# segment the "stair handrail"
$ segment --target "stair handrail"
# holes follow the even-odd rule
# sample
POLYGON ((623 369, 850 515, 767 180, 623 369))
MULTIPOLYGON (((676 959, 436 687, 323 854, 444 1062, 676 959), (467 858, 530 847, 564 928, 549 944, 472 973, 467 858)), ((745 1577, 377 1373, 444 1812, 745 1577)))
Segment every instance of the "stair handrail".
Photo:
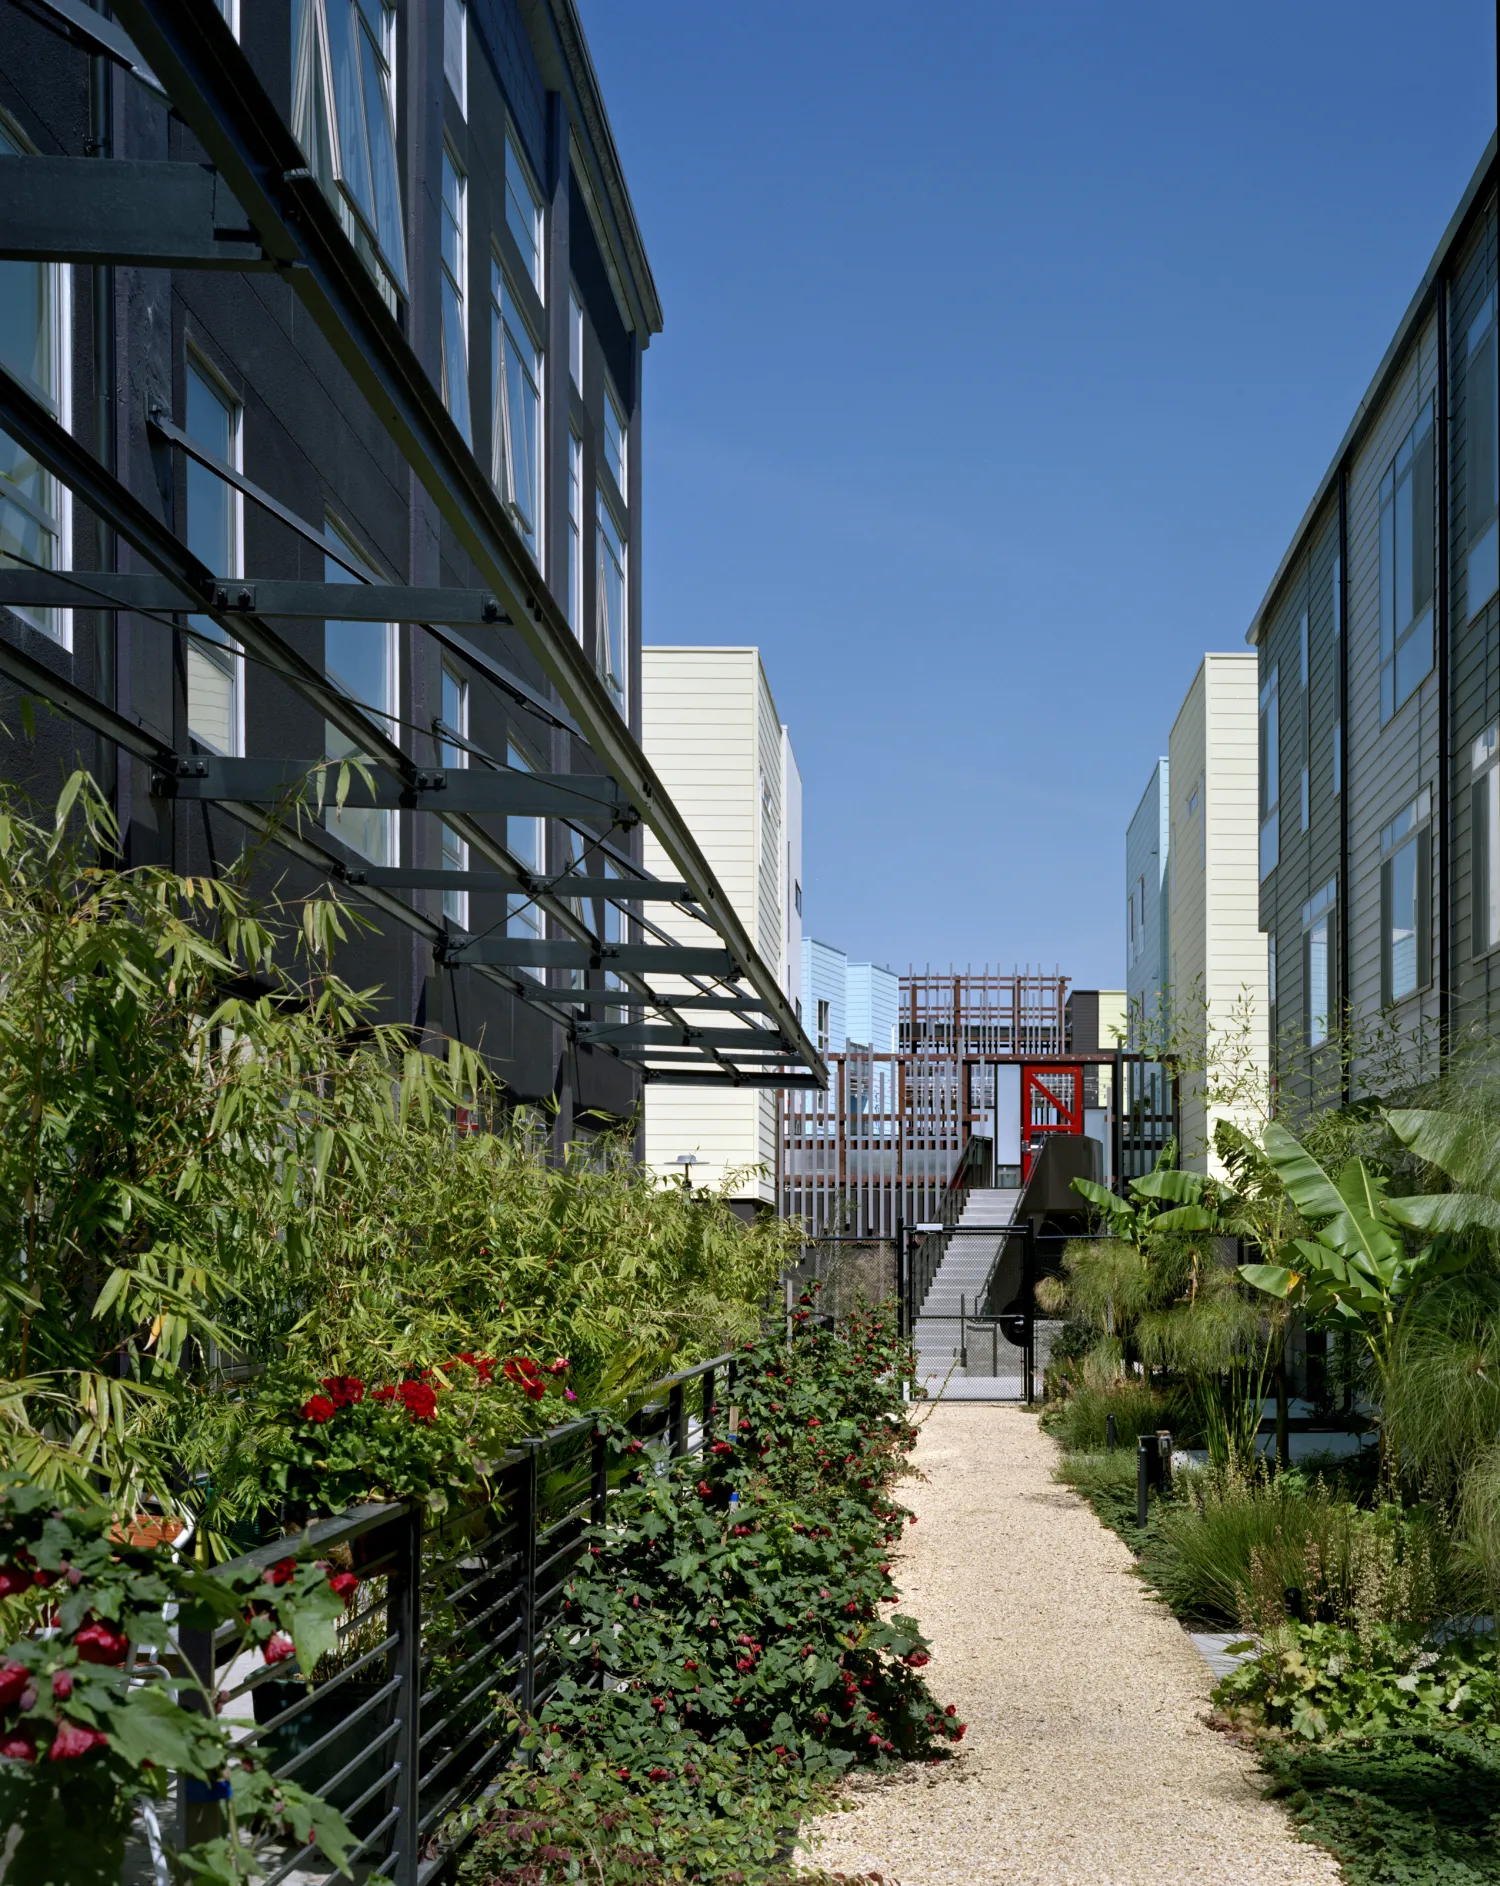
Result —
POLYGON ((993 1176, 993 1142, 988 1136, 969 1134, 946 1187, 940 1208, 933 1222, 941 1226, 941 1231, 918 1233, 912 1247, 912 1316, 919 1315, 946 1246, 946 1240, 961 1216, 971 1191, 980 1185, 979 1175, 993 1176))

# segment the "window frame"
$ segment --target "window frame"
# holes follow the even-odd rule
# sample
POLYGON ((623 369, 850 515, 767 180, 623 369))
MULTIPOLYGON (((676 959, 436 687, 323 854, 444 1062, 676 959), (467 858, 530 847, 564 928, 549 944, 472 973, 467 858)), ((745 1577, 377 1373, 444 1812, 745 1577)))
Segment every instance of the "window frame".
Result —
POLYGON ((442 191, 439 209, 441 238, 439 247, 441 308, 439 327, 440 349, 440 387, 444 405, 472 450, 471 351, 467 316, 469 259, 467 174, 447 138, 443 140, 441 162, 442 191), (452 366, 449 357, 449 309, 456 303, 458 341, 464 358, 460 381, 462 412, 454 407, 452 366), (453 224, 456 241, 455 267, 450 265, 446 240, 449 223, 453 224), (450 176, 455 186, 456 209, 448 202, 448 184, 450 176))
MULTIPOLYGON (((385 722, 388 736, 397 739, 401 706, 399 644, 399 626, 395 622, 367 623, 334 617, 323 620, 322 673, 376 722, 385 722), (328 630, 330 625, 351 627, 371 636, 383 631, 387 701, 379 710, 352 694, 328 661, 328 630)), ((347 755, 328 752, 333 740, 345 738, 325 718, 324 727, 325 760, 328 765, 323 822, 325 830, 366 861, 381 867, 400 864, 400 825, 398 812, 392 808, 338 808, 333 802, 337 784, 337 768, 342 759, 359 757, 352 747, 347 755), (366 818, 383 834, 384 855, 375 857, 351 836, 356 816, 366 818)), ((373 583, 387 580, 362 544, 339 518, 325 513, 325 536, 348 560, 358 565, 373 583)), ((355 582, 359 579, 325 552, 324 580, 331 583, 355 582)))
POLYGON ((571 383, 582 399, 584 392, 584 321, 582 305, 575 289, 570 284, 569 293, 569 371, 571 383))
POLYGON ((546 353, 535 336, 521 296, 514 289, 499 253, 491 252, 491 322, 493 389, 491 478, 511 514, 515 527, 538 570, 544 574, 545 519, 546 353), (508 368, 511 347, 520 346, 513 330, 518 328, 532 352, 531 365, 518 360, 518 368, 530 384, 535 397, 535 429, 532 500, 536 515, 530 520, 516 497, 515 428, 508 368))
POLYGON ((539 300, 545 307, 546 239, 546 206, 545 197, 523 153, 513 125, 507 122, 505 133, 504 178, 504 222, 539 300), (533 230, 524 242, 512 216, 512 206, 520 213, 529 208, 533 230), (518 193, 515 187, 517 178, 523 189, 518 193))
MULTIPOLYGON (((189 615, 186 622, 204 640, 183 639, 185 723, 189 737, 209 752, 223 752, 224 757, 242 757, 246 751, 246 667, 243 646, 207 616, 189 615), (223 751, 191 726, 190 664, 195 657, 219 669, 229 682, 231 694, 232 745, 223 751), (209 644, 224 651, 223 658, 211 652, 209 644)), ((244 467, 244 402, 189 336, 184 357, 183 430, 200 447, 218 457, 217 443, 199 439, 192 429, 187 408, 189 380, 195 376, 224 410, 229 420, 227 452, 223 461, 242 475, 244 467)), ((244 576, 245 534, 244 496, 239 488, 183 453, 184 477, 182 508, 185 541, 192 542, 191 489, 195 476, 213 479, 225 488, 232 543, 229 561, 233 567, 218 574, 233 580, 244 576)))
POLYGON ((568 505, 567 528, 566 610, 569 623, 577 639, 582 643, 584 622, 583 593, 584 559, 583 444, 579 435, 570 425, 568 437, 568 505))
MULTIPOLYGON (((25 385, 47 405, 64 428, 71 431, 73 392, 73 290, 72 263, 0 262, 0 267, 37 268, 46 271, 48 301, 47 320, 56 387, 42 387, 28 375, 20 375, 25 385)), ((8 492, 5 498, 46 532, 55 545, 53 569, 66 570, 73 568, 73 505, 71 488, 39 466, 40 476, 53 501, 50 509, 8 492)), ((6 604, 10 613, 68 653, 74 646, 74 611, 70 608, 31 609, 6 604)), ((0 142, 11 144, 14 155, 36 155, 34 144, 9 114, 0 109, 0 142)))
POLYGON ((1500 387, 1500 322, 1497 318, 1497 289, 1491 285, 1479 314, 1470 322, 1465 346, 1465 482, 1465 615, 1471 620, 1485 609, 1500 587, 1500 418, 1495 407, 1500 387), (1483 494, 1476 488, 1473 414, 1483 400, 1488 431, 1490 490, 1483 494), (1477 358, 1482 349, 1487 356, 1489 384, 1487 401, 1483 385, 1473 389, 1477 358))
POLYGON ((373 0, 381 9, 381 43, 377 46, 360 0, 291 0, 291 127, 312 171, 392 311, 409 296, 407 234, 401 190, 402 168, 398 110, 396 7, 387 0, 373 0), (328 8, 348 6, 360 81, 348 103, 356 105, 366 142, 361 164, 370 165, 368 210, 358 202, 359 179, 350 177, 346 163, 347 130, 339 116, 340 85, 335 73, 328 8), (381 157, 389 156, 389 171, 377 184, 375 148, 370 140, 363 49, 367 39, 375 51, 387 140, 382 140, 381 157), (382 230, 383 212, 394 209, 389 228, 382 230), (392 201, 381 202, 388 189, 392 201))
POLYGON ((1387 1009, 1418 996, 1430 987, 1432 979, 1432 789, 1425 788, 1382 830, 1380 838, 1381 1007, 1387 1009), (1413 889, 1413 982, 1397 992, 1395 921, 1396 869, 1409 849, 1412 853, 1413 889))
POLYGON ((468 75, 468 25, 466 0, 443 0, 443 65, 444 75, 462 118, 466 121, 468 114, 467 81, 468 75))
POLYGON ((1333 1031, 1331 1019, 1336 987, 1335 965, 1337 880, 1334 876, 1302 908, 1303 1036, 1306 1047, 1311 1050, 1325 1045, 1333 1031), (1315 958, 1320 947, 1322 954, 1322 1011, 1314 1007, 1313 977, 1315 958))
POLYGON ((1436 500, 1436 441, 1434 401, 1430 394, 1382 477, 1379 496, 1380 715, 1384 726, 1419 692, 1435 667, 1437 587, 1436 500), (1400 621, 1403 529, 1407 539, 1405 553, 1412 566, 1409 591, 1419 576, 1426 576, 1426 601, 1419 606, 1413 597, 1412 613, 1404 623, 1400 621), (1427 660, 1418 673, 1408 672, 1401 692, 1403 657, 1424 634, 1427 660), (1425 565, 1416 556, 1424 505, 1430 540, 1425 565), (1429 476, 1424 497, 1419 474, 1425 462, 1429 476), (1405 528, 1401 513, 1405 494, 1405 528))
MULTIPOLYGON (((462 741, 469 738, 470 682, 446 660, 441 665, 440 689, 441 719, 462 741), (450 687, 457 713, 448 713, 450 687)), ((440 853, 442 868, 463 871, 469 870, 469 843, 440 819, 440 853)), ((442 911, 445 919, 464 931, 470 928, 470 893, 466 888, 442 891, 442 911)), ((467 747, 454 743, 439 734, 437 762, 442 769, 467 770, 469 758, 467 747)))
POLYGON ((616 396, 606 376, 604 383, 604 403, 601 436, 601 459, 614 484, 623 505, 629 506, 628 469, 629 425, 624 415, 623 404, 616 396))
POLYGON ((595 665, 623 720, 628 721, 630 698, 630 672, 629 536, 614 515, 604 491, 597 488, 595 514, 596 574, 596 632, 595 665), (612 676, 614 645, 608 618, 605 561, 607 556, 616 565, 620 602, 619 639, 619 660, 622 673, 612 676))
POLYGON ((1487 728, 1471 745, 1471 819, 1470 823, 1471 955, 1477 961, 1500 949, 1500 721, 1487 728))
MULTIPOLYGON (((546 819, 538 815, 507 814, 505 823, 506 849, 515 860, 539 878, 546 873, 546 819), (520 827, 533 827, 533 856, 529 861, 517 847, 520 827)), ((506 894, 505 936, 542 940, 546 933, 545 915, 534 897, 514 892, 506 894)), ((535 758, 512 730, 507 736, 506 763, 510 769, 534 774, 538 769, 535 758)))

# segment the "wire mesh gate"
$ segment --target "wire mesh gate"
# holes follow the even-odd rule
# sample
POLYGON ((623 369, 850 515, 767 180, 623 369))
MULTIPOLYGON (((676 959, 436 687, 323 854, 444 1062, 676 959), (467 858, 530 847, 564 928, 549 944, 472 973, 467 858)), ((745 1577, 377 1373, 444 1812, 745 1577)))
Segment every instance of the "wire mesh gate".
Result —
POLYGON ((995 1384, 983 1399, 1035 1402, 1037 1374, 1049 1361, 1053 1321, 1038 1316, 1036 1303, 1037 1241, 1035 1225, 1028 1220, 989 1225, 901 1226, 898 1232, 899 1295, 903 1328, 915 1337, 920 1377, 929 1394, 947 1392, 967 1398, 981 1398, 974 1390, 954 1390, 953 1382, 995 1384), (980 1240, 997 1238, 995 1254, 982 1271, 935 1299, 933 1286, 954 1239, 980 1240), (951 1365, 945 1370, 940 1364, 951 1354, 951 1365))

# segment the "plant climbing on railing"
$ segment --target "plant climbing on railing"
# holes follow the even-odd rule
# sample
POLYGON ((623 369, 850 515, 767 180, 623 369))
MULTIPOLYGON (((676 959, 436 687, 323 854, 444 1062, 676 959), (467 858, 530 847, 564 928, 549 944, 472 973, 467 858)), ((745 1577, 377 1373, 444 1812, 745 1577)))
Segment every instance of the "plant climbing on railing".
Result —
POLYGON ((218 1575, 175 1560, 168 1548, 131 1543, 140 1526, 99 1507, 59 1506, 53 1492, 18 1476, 0 1481, 0 1760, 0 1823, 13 1830, 5 1877, 42 1886, 117 1886, 135 1805, 163 1802, 171 1772, 222 1804, 223 1830, 175 1856, 185 1875, 205 1886, 243 1886, 260 1876, 265 1842, 284 1832, 300 1843, 312 1838, 339 1867, 353 1842, 339 1813, 291 1781, 275 1780, 214 1713, 214 1700, 172 1648, 177 1630, 234 1627, 241 1651, 257 1652, 267 1666, 293 1660, 306 1672, 335 1644, 337 1623, 359 1582, 353 1573, 287 1558, 264 1570, 218 1575))

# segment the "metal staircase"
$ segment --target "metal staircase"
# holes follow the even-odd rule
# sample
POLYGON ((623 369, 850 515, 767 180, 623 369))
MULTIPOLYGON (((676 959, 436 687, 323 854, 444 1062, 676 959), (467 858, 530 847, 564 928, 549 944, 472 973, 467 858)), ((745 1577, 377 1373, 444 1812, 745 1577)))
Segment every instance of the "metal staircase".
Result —
MULTIPOLYGON (((982 1228, 1013 1224, 1021 1197, 1020 1189, 970 1189, 956 1226, 947 1236, 947 1247, 918 1308, 915 1329, 919 1380, 934 1397, 941 1391, 947 1399, 1019 1399, 1024 1392, 1019 1358, 1008 1368, 991 1367, 992 1351, 1002 1346, 989 1330, 975 1332, 972 1341, 983 1352, 985 1372, 969 1374, 960 1361, 962 1318, 983 1311, 982 1296, 1000 1258, 1007 1234, 982 1228)), ((1015 1358, 1014 1346, 1006 1341, 1003 1361, 1015 1358)))

